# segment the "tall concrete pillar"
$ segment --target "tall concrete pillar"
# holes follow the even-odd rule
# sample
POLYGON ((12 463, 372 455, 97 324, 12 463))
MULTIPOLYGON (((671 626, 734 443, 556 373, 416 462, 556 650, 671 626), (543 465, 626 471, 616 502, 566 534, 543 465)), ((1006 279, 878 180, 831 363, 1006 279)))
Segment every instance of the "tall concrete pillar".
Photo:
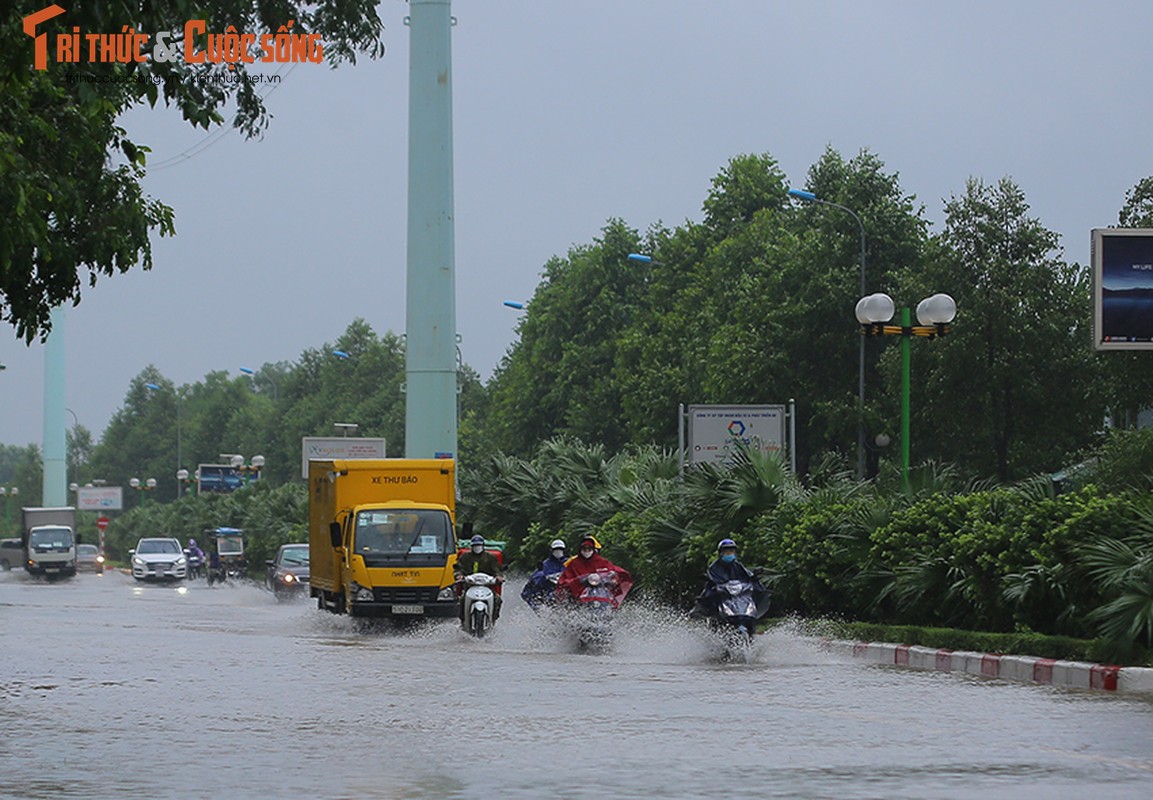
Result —
POLYGON ((49 507, 68 506, 67 480, 65 373, 65 309, 59 306, 51 312, 52 329, 45 345, 44 393, 43 406, 43 478, 42 491, 43 505, 49 507))
POLYGON ((410 0, 410 49, 406 325, 406 455, 411 458, 456 457, 457 444, 457 365, 456 348, 451 67, 451 0, 410 0))

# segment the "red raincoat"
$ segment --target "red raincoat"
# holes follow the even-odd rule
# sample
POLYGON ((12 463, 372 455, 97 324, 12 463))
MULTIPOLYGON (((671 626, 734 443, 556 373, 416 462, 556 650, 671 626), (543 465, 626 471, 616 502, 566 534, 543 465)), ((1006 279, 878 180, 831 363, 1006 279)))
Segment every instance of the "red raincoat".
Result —
POLYGON ((632 578, 628 571, 614 564, 596 552, 587 559, 578 555, 568 561, 558 580, 556 592, 559 600, 579 599, 584 586, 579 578, 599 570, 610 570, 616 573, 618 581, 615 591, 619 601, 620 596, 627 592, 632 583, 632 578))

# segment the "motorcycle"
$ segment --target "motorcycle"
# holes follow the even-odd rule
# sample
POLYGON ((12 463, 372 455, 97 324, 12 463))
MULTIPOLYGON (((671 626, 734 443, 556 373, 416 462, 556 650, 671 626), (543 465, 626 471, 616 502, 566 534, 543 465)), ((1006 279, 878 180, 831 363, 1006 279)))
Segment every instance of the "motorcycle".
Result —
POLYGON ((530 577, 521 597, 528 603, 533 610, 539 613, 543 607, 550 607, 556 605, 556 587, 561 572, 554 572, 546 575, 543 571, 539 570, 530 577))
POLYGON ((189 549, 184 550, 187 560, 187 579, 194 580, 199 578, 206 562, 203 556, 194 555, 189 549))
POLYGON ((501 583, 501 578, 484 573, 478 572, 461 577, 460 583, 463 587, 460 599, 462 607, 462 630, 477 638, 483 638, 492 627, 495 621, 495 610, 498 600, 494 587, 501 583))
POLYGON ((716 585, 715 608, 707 611, 699 601, 695 613, 708 619, 711 628, 722 636, 724 649, 721 660, 730 660, 742 656, 747 657, 755 632, 757 620, 767 612, 770 601, 769 593, 752 581, 736 579, 716 585))
POLYGON ((599 653, 607 652, 612 642, 612 621, 632 586, 632 580, 622 580, 616 571, 609 569, 601 569, 581 577, 581 591, 570 603, 571 614, 569 624, 576 632, 578 650, 599 653))

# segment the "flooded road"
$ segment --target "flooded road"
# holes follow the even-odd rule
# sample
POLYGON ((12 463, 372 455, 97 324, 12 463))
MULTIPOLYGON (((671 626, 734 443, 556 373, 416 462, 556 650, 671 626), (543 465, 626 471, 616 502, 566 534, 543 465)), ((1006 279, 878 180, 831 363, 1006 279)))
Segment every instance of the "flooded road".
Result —
POLYGON ((639 605, 623 610, 611 654, 582 655, 520 602, 514 583, 502 619, 489 639, 472 641, 448 622, 403 631, 358 629, 352 620, 318 611, 306 600, 282 605, 256 586, 140 585, 122 574, 86 575, 50 585, 15 572, 0 574, 0 797, 7 798, 654 798, 958 798, 963 797, 1148 798, 1153 780, 1153 701, 873 666, 826 653, 805 638, 779 631, 760 637, 750 664, 721 664, 706 633, 639 605))

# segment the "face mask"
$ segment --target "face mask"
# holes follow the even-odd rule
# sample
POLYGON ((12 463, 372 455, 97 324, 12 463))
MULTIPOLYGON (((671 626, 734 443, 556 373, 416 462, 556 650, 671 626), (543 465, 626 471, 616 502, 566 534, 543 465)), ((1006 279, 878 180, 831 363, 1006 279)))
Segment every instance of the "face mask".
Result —
POLYGON ((476 554, 481 554, 485 549, 483 545, 472 545, 472 552, 476 554))
POLYGON ((736 555, 731 553, 721 555, 721 560, 726 563, 730 563, 736 560, 736 555))
POLYGON ((561 559, 565 556, 565 551, 561 549, 554 549, 552 552, 553 557, 557 559, 561 559))
POLYGON ((583 548, 579 551, 581 556, 586 559, 590 558, 595 552, 592 548, 583 548))

